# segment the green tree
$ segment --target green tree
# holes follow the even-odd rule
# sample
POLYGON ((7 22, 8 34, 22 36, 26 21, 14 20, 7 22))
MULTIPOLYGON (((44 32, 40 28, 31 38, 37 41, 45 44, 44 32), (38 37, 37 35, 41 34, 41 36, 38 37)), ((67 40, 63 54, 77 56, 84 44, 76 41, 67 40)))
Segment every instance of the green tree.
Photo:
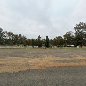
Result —
POLYGON ((3 30, 4 29, 0 28, 0 43, 2 46, 4 42, 3 35, 4 37, 3 33, 3 30))
POLYGON ((59 36, 55 38, 54 39, 54 45, 58 47, 63 47, 64 43, 64 39, 60 36, 59 36))
POLYGON ((81 46, 86 45, 85 42, 86 44, 86 23, 81 22, 78 24, 76 24, 75 28, 74 26, 75 32, 75 46, 80 46, 83 47, 81 46))
POLYGON ((49 39, 48 36, 46 36, 45 45, 46 48, 49 48, 50 47, 49 43, 49 39))
POLYGON ((40 35, 39 35, 37 39, 37 45, 39 48, 42 47, 42 41, 40 35))
POLYGON ((70 45, 74 45, 74 37, 75 37, 73 32, 71 31, 67 32, 64 36, 64 42, 65 46, 70 45))

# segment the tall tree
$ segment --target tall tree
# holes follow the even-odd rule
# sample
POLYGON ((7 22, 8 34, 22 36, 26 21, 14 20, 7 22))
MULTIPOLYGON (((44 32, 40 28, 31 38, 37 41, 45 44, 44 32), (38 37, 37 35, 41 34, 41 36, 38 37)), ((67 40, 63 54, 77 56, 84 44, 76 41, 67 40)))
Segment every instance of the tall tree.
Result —
POLYGON ((40 34, 37 39, 37 44, 39 48, 42 47, 42 42, 40 34))
POLYGON ((48 48, 50 47, 49 43, 49 39, 47 35, 46 38, 45 47, 48 48))
POLYGON ((3 36, 3 30, 4 29, 0 28, 0 44, 2 45, 4 41, 3 36))
POLYGON ((70 45, 74 45, 74 33, 71 31, 67 32, 64 36, 64 40, 65 46, 70 45))
POLYGON ((54 38, 54 45, 58 47, 62 47, 64 44, 64 40, 61 36, 57 36, 59 37, 54 38))
POLYGON ((86 38, 86 23, 81 22, 78 24, 76 24, 75 28, 74 26, 75 32, 75 43, 76 45, 74 46, 81 46, 81 48, 84 44, 85 46, 86 38))

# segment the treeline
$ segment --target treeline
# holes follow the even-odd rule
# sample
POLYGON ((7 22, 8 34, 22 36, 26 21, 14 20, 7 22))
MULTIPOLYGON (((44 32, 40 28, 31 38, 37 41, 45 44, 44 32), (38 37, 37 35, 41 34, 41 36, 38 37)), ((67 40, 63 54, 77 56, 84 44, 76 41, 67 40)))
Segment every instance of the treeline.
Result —
POLYGON ((37 39, 29 39, 24 36, 25 35, 19 34, 15 34, 12 32, 3 31, 2 27, 1 29, 0 27, 0 45, 7 45, 11 46, 15 45, 20 46, 20 45, 25 46, 32 46, 34 48, 36 46, 40 48, 40 47, 44 47, 47 48, 56 46, 57 47, 70 47, 75 46, 73 47, 81 46, 79 47, 86 46, 86 23, 82 22, 78 23, 80 24, 76 24, 76 26, 74 28, 75 32, 70 31, 65 34, 62 36, 58 36, 52 39, 49 39, 49 38, 47 35, 45 39, 42 39, 40 35, 39 35, 37 39))

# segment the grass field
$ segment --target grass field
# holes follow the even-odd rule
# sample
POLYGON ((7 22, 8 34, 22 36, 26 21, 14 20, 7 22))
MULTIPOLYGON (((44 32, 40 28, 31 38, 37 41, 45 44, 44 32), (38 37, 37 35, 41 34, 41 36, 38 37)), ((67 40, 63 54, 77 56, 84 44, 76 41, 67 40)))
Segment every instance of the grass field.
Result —
POLYGON ((86 48, 78 48, 80 49, 74 48, 66 48, 48 49, 42 49, 24 48, 0 48, 0 86, 86 86, 86 48))
POLYGON ((41 49, 25 48, 3 48, 5 49, 0 49, 0 73, 7 72, 16 72, 28 70, 35 69, 42 69, 51 68, 66 67, 71 67, 86 66, 86 48, 81 48, 83 49, 79 48, 80 49, 74 48, 65 48, 49 49, 41 49))

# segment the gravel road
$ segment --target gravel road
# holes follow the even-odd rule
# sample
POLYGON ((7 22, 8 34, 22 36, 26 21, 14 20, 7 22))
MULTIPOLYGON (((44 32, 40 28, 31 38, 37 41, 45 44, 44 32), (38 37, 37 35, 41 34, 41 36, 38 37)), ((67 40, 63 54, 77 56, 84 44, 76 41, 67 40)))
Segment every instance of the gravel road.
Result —
POLYGON ((86 67, 76 67, 78 68, 74 67, 75 68, 68 67, 64 67, 66 68, 57 68, 57 69, 55 68, 43 70, 29 70, 21 72, 15 73, 4 73, 0 74, 0 86, 86 86, 86 67))

